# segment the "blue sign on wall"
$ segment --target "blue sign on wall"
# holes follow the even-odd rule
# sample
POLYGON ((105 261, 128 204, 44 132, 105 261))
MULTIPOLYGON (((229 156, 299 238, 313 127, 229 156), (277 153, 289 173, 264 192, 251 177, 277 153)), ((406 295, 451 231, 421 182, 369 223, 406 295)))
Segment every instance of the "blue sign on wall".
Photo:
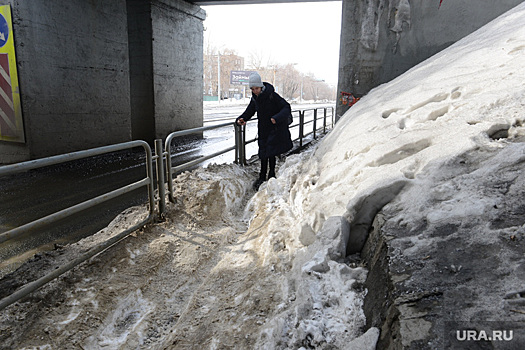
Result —
POLYGON ((7 22, 5 18, 0 13, 0 47, 2 47, 7 43, 9 35, 9 27, 7 22))

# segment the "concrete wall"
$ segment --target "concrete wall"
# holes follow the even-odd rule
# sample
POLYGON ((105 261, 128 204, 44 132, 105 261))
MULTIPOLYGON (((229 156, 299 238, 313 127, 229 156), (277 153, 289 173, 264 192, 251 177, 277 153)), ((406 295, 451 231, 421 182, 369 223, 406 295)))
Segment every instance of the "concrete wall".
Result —
POLYGON ((127 3, 129 56, 130 68, 130 89, 132 138, 150 141, 154 139, 155 131, 154 95, 153 90, 152 28, 151 5, 148 1, 138 0, 128 0, 127 3))
POLYGON ((15 41, 26 143, 18 144, 0 141, 0 163, 11 163, 137 139, 152 141, 173 131, 202 125, 202 51, 204 11, 199 7, 180 0, 57 0, 51 1, 11 0, 15 41))
POLYGON ((127 23, 125 9, 125 0, 107 1, 64 0, 51 2, 37 1, 11 1, 23 116, 26 136, 26 144, 17 146, 0 142, 0 154, 3 163, 22 158, 35 158, 124 141, 130 139, 129 68, 127 49, 127 23), (19 149, 18 156, 5 157, 4 149, 19 149))
POLYGON ((199 7, 180 0, 153 1, 152 8, 153 28, 153 66, 155 105, 155 138, 163 138, 173 131, 203 126, 203 105, 202 101, 203 79, 203 22, 206 13, 199 7))
POLYGON ((203 36, 203 22, 206 13, 199 7, 180 0, 128 0, 129 39, 132 118, 132 138, 152 141, 156 138, 165 138, 170 132, 202 126, 203 118, 202 93, 203 80, 202 76, 203 66, 202 58, 203 36))
MULTIPOLYGON (((467 0, 444 0, 439 8, 439 0, 343 0, 338 92, 349 92, 359 97, 367 93, 373 88, 394 78, 443 49, 476 30, 508 10, 519 4, 523 0, 502 0, 498 1, 484 0, 475 1, 467 0)), ((336 114, 341 117, 347 109, 338 101, 336 114)))

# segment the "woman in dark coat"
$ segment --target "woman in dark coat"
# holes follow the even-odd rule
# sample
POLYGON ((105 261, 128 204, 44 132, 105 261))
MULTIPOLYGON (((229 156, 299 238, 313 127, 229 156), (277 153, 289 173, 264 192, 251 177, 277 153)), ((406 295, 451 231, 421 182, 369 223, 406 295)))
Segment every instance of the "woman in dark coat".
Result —
POLYGON ((262 183, 268 178, 275 177, 276 156, 291 150, 293 146, 289 129, 288 127, 291 120, 291 108, 289 103, 276 93, 274 87, 270 84, 266 82, 263 83, 259 74, 255 73, 249 77, 249 86, 252 92, 252 97, 248 106, 242 115, 238 117, 236 121, 238 125, 243 125, 254 116, 257 111, 258 125, 258 142, 259 150, 258 154, 261 161, 261 170, 259 178, 254 184, 256 191, 262 183))

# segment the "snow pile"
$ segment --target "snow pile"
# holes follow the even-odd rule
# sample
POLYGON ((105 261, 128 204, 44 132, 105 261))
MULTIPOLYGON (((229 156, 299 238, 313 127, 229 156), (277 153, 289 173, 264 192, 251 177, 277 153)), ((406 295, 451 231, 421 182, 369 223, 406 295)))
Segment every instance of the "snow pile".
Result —
POLYGON ((505 147, 504 138, 498 143, 492 141, 501 137, 518 138, 523 134, 525 74, 523 69, 525 49, 523 18, 525 5, 520 5, 514 10, 439 54, 429 59, 400 77, 371 91, 340 120, 337 126, 324 140, 307 164, 302 165, 303 169, 312 169, 299 179, 303 187, 308 186, 308 195, 296 196, 295 203, 304 214, 301 219, 317 231, 322 223, 322 218, 334 215, 344 215, 348 221, 357 223, 363 216, 362 210, 363 202, 374 193, 382 194, 373 196, 378 208, 384 196, 391 196, 400 190, 401 184, 413 181, 429 163, 446 160, 481 146, 505 147))
POLYGON ((192 216, 197 220, 201 221, 222 219, 227 221, 232 219, 238 212, 242 212, 243 200, 246 196, 247 192, 251 189, 251 175, 248 170, 237 167, 211 164, 206 168, 200 168, 190 172, 185 172, 177 176, 174 182, 174 190, 176 201, 176 209, 192 216))
MULTIPOLYGON (((412 204, 399 217, 399 221, 424 220, 430 222, 464 220, 473 213, 483 213, 497 203, 483 200, 483 194, 474 183, 459 190, 448 183, 428 193, 421 192, 421 188, 430 188, 441 179, 440 167, 468 151, 507 148, 511 142, 523 142, 525 114, 525 21, 525 3, 485 27, 389 83, 375 89, 353 106, 315 151, 299 156, 290 157, 279 171, 277 179, 272 179, 259 191, 250 204, 248 215, 253 220, 251 226, 266 230, 257 243, 267 266, 291 265, 288 280, 295 284, 294 295, 285 292, 283 300, 296 299, 271 318, 261 336, 259 345, 268 348, 282 348, 300 345, 321 348, 332 346, 338 347, 352 337, 363 323, 363 315, 358 311, 362 294, 351 288, 366 273, 345 266, 342 255, 331 255, 323 241, 325 222, 329 228, 341 215, 345 219, 338 227, 343 231, 347 228, 350 232, 348 252, 359 252, 375 214, 408 186, 418 185, 418 191, 404 192, 403 202, 412 204), (440 210, 425 210, 425 202, 436 193, 443 202, 440 210)), ((522 143, 511 147, 508 152, 518 155, 508 160, 519 163, 524 151, 522 143)), ((498 163, 481 171, 486 175, 503 164, 498 163)), ((335 240, 346 240, 339 235, 334 235, 335 240)))
MULTIPOLYGON (((312 155, 313 149, 302 154, 289 157, 279 170, 277 178, 269 180, 249 202, 245 216, 250 222, 246 240, 240 244, 239 250, 254 253, 247 255, 251 261, 257 255, 258 273, 258 281, 251 289, 260 289, 259 281, 280 287, 273 292, 274 305, 270 306, 258 335, 255 348, 272 349, 333 346, 343 348, 362 333, 364 318, 362 311, 363 283, 366 277, 366 270, 360 267, 351 268, 344 262, 348 232, 341 228, 342 221, 340 217, 334 217, 325 222, 324 218, 316 218, 324 223, 321 232, 316 232, 301 219, 306 215, 289 197, 307 197, 309 187, 315 180, 310 178, 297 181, 310 171, 303 167, 312 155)), ((228 267, 239 257, 226 256, 223 260, 228 262, 228 267)), ((246 268, 246 261, 243 257, 237 268, 246 268)), ((249 294, 245 299, 250 299, 249 294)))

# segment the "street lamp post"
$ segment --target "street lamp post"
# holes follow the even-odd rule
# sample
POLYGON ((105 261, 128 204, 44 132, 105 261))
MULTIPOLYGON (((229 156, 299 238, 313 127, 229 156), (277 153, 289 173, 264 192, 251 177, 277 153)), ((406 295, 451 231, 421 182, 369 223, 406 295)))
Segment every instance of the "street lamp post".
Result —
POLYGON ((304 75, 301 76, 301 82, 300 101, 302 104, 303 100, 303 87, 304 79, 304 75))
POLYGON ((221 99, 221 77, 220 60, 220 51, 218 51, 218 103, 220 103, 221 99))

